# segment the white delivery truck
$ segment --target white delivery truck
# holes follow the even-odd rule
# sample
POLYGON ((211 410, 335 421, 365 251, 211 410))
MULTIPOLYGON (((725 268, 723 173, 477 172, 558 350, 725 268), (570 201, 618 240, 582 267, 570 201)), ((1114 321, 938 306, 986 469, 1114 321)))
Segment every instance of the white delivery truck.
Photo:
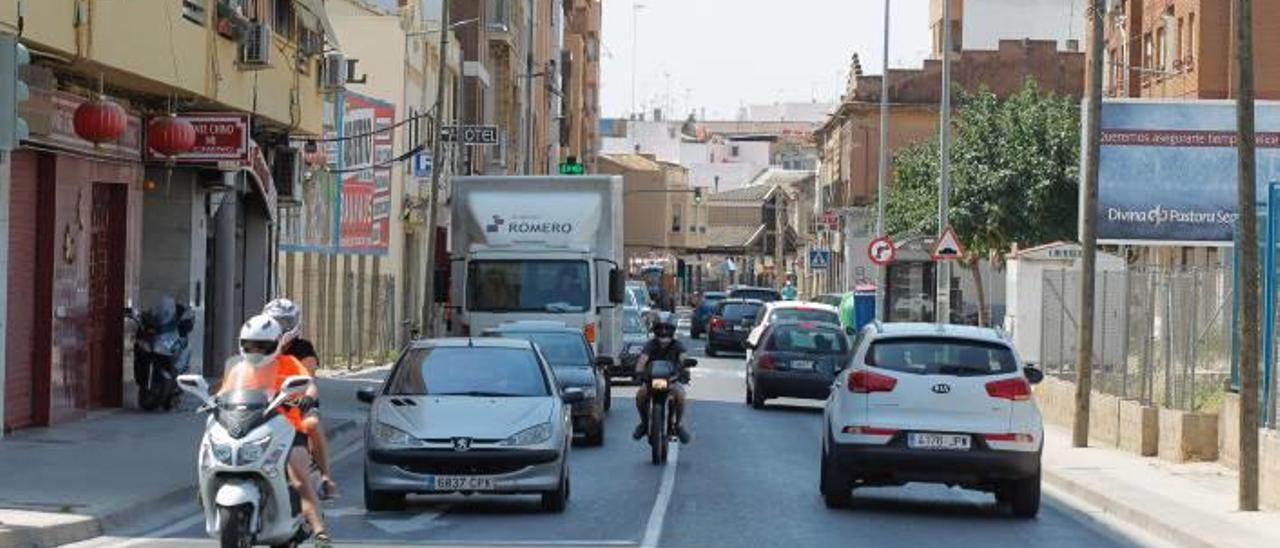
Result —
POLYGON ((454 336, 478 335, 486 329, 512 321, 550 320, 581 328, 599 356, 618 358, 622 349, 622 303, 624 299, 622 179, 616 176, 470 176, 455 178, 452 202, 449 301, 453 314, 454 336))

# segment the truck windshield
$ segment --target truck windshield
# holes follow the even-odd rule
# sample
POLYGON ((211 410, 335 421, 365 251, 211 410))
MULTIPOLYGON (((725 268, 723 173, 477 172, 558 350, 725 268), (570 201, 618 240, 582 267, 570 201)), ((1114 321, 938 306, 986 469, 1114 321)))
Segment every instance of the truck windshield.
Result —
POLYGON ((590 307, 590 283, 588 263, 584 261, 562 260, 545 260, 541 261, 474 261, 469 264, 467 300, 469 310, 495 312, 527 312, 531 311, 560 313, 581 312, 590 307))

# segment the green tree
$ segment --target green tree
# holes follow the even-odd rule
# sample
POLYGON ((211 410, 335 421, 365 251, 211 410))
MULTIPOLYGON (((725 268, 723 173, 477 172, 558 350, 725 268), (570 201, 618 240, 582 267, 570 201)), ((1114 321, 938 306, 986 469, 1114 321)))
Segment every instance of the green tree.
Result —
MULTIPOLYGON (((963 260, 977 281, 980 323, 987 324, 987 301, 978 264, 982 258, 1001 258, 1014 244, 1035 245, 1057 240, 1073 240, 1076 234, 1080 138, 1079 106, 1070 98, 1041 93, 1034 80, 1028 79, 1020 91, 1003 100, 985 88, 973 94, 962 93, 952 127, 950 220, 968 253, 963 260)), ((893 182, 886 205, 886 228, 890 233, 937 232, 937 206, 939 171, 938 143, 936 138, 902 148, 895 153, 893 182)))

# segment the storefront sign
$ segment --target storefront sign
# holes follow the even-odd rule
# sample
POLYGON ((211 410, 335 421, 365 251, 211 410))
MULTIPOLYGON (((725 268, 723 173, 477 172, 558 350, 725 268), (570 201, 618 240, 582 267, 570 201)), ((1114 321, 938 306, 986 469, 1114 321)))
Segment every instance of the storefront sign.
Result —
POLYGON ((141 118, 132 114, 128 116, 125 132, 115 140, 95 145, 77 135, 74 126, 74 115, 77 108, 88 100, 79 96, 63 92, 32 87, 30 91, 31 100, 24 102, 22 115, 28 120, 30 134, 29 141, 96 156, 102 156, 131 161, 141 160, 143 127, 141 118))
MULTIPOLYGON (((179 163, 213 163, 233 161, 248 165, 253 161, 250 155, 250 118, 248 114, 232 113, 183 113, 178 117, 189 121, 196 129, 196 145, 190 152, 179 155, 175 160, 179 163)), ((148 160, 165 161, 165 157, 154 154, 148 149, 148 160)))

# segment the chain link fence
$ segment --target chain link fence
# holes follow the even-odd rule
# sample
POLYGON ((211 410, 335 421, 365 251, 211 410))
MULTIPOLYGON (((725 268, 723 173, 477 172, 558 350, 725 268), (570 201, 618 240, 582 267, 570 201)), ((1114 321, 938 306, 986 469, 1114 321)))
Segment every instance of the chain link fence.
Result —
MULTIPOLYGON (((1161 407, 1194 411, 1217 411, 1230 376, 1232 356, 1232 275, 1229 265, 1225 268, 1142 268, 1098 273, 1096 283, 1092 388, 1101 392, 1161 407)), ((1078 270, 1050 270, 1043 273, 1041 298, 1042 310, 1040 362, 1047 372, 1070 380, 1075 379, 1080 277, 1078 270)))

